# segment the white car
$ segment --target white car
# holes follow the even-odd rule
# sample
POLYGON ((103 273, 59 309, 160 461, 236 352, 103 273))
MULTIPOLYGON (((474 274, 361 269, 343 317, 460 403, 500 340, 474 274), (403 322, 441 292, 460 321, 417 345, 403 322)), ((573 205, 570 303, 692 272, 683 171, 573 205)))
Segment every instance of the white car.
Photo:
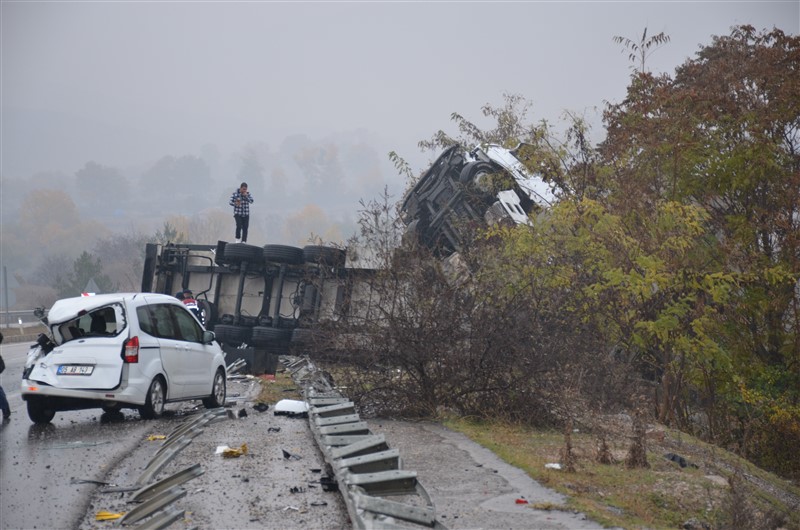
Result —
POLYGON ((145 293, 120 293, 62 299, 56 302, 48 313, 46 321, 51 337, 42 335, 28 353, 21 385, 22 399, 26 401, 29 418, 35 423, 49 423, 58 411, 100 408, 106 411, 116 411, 122 408, 136 408, 144 419, 160 418, 167 402, 201 399, 207 409, 224 406, 226 394, 226 367, 223 353, 212 332, 205 330, 198 320, 182 302, 169 295, 145 293))

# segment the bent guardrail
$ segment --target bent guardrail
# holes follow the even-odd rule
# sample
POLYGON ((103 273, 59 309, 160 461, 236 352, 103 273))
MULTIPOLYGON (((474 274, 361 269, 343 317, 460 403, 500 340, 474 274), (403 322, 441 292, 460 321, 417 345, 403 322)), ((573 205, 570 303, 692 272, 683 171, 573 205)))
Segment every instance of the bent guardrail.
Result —
POLYGON ((333 387, 327 374, 320 370, 307 358, 287 358, 287 367, 296 383, 301 386, 307 403, 310 428, 341 492, 354 527, 360 529, 425 527, 440 530, 448 528, 436 519, 435 507, 427 492, 417 479, 417 472, 403 469, 399 451, 389 447, 383 435, 372 433, 365 422, 360 419, 352 402, 333 387), (403 501, 387 499, 387 497, 404 497, 403 501))

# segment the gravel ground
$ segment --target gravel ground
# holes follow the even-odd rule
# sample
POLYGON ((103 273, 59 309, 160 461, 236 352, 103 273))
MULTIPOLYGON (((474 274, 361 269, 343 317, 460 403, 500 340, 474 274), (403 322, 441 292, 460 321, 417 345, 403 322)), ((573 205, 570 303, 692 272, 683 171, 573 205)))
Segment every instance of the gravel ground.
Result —
MULTIPOLYGON (((250 379, 229 382, 229 396, 239 396, 229 409, 229 417, 208 426, 153 479, 158 480, 199 463, 204 473, 184 484, 187 494, 172 505, 186 513, 169 528, 232 529, 318 529, 333 530, 352 527, 341 493, 324 491, 319 482, 325 471, 325 464, 306 419, 273 414, 272 408, 261 413, 254 409, 252 400, 257 394, 258 382, 250 379), (247 445, 247 453, 237 458, 224 458, 215 452, 220 445, 240 449, 243 443, 247 445)), ((544 502, 562 504, 563 497, 533 481, 521 471, 504 463, 492 453, 461 435, 436 424, 371 420, 368 425, 374 434, 385 434, 388 446, 399 449, 404 469, 415 471, 436 506, 437 519, 449 529, 556 529, 603 528, 580 514, 569 512, 533 510, 529 504, 544 502)), ((134 485, 163 442, 144 440, 122 463, 109 472, 105 481, 120 485, 134 485)), ((104 493, 99 487, 93 496, 81 528, 97 529, 118 527, 118 521, 95 521, 95 514, 103 509, 118 514, 138 506, 129 502, 133 492, 104 493)), ((186 404, 178 414, 190 412, 186 404)))

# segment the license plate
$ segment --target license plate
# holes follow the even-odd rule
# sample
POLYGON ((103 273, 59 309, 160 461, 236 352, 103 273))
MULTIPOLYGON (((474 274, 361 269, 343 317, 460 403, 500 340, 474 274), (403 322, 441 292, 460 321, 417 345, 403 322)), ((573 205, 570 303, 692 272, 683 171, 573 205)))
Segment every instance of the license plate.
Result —
POLYGON ((94 367, 91 365, 59 365, 57 372, 60 375, 91 375, 94 367))

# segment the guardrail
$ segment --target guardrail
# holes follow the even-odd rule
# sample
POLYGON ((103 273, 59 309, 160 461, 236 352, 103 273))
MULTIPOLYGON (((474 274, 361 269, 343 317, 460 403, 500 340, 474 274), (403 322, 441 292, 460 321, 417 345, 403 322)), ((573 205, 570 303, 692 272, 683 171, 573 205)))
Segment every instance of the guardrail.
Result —
POLYGON ((369 530, 374 529, 421 527, 443 530, 448 529, 436 517, 434 505, 425 489, 418 481, 416 471, 403 470, 399 450, 389 448, 384 436, 373 434, 355 411, 355 405, 333 387, 327 374, 320 370, 307 358, 287 358, 287 367, 296 383, 302 387, 309 409, 309 421, 312 432, 343 496, 351 520, 355 528, 369 530), (386 498, 404 496, 404 502, 386 498))
POLYGON ((13 328, 18 327, 21 325, 28 326, 32 324, 37 324, 41 321, 34 315, 34 309, 27 310, 4 310, 0 311, 0 325, 4 328, 13 328))

